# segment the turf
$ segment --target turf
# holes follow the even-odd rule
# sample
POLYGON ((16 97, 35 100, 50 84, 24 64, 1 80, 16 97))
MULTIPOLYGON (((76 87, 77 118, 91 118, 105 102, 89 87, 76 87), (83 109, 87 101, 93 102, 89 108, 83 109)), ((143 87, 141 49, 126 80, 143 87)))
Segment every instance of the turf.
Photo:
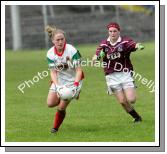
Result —
MULTIPOLYGON (((69 106, 67 110, 67 115, 58 133, 56 134, 51 134, 50 131, 53 123, 53 119, 56 109, 54 108, 51 109, 47 107, 46 102, 49 87, 48 82, 50 78, 46 58, 46 50, 30 51, 31 50, 14 52, 8 50, 5 54, 5 132, 5 141, 8 142, 155 142, 155 93, 149 93, 150 89, 140 81, 136 80, 137 87, 137 101, 134 108, 142 115, 143 119, 142 123, 134 124, 132 119, 122 108, 117 102, 115 98, 112 96, 107 95, 105 80, 102 68, 88 67, 83 67, 86 77, 83 84, 82 92, 78 101, 74 100, 69 106), (24 94, 17 88, 21 83, 25 83, 25 81, 32 80, 34 76, 38 76, 38 72, 42 73, 43 71, 48 72, 48 76, 41 79, 37 82, 33 82, 33 86, 30 83, 30 87, 26 86, 24 90, 24 94)), ((154 80, 154 57, 155 53, 154 48, 154 42, 149 42, 144 44, 146 47, 144 51, 140 51, 132 54, 131 58, 136 72, 149 80, 154 80)), ((89 44, 77 46, 77 48, 85 59, 93 57, 97 44, 89 44)))

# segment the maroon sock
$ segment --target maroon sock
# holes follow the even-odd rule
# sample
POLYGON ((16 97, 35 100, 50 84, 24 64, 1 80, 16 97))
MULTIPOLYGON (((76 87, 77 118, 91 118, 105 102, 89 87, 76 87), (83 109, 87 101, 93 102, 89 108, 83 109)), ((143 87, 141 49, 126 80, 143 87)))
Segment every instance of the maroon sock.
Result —
POLYGON ((54 127, 52 128, 58 129, 63 121, 65 117, 66 112, 64 111, 62 111, 58 110, 55 115, 54 123, 54 127))

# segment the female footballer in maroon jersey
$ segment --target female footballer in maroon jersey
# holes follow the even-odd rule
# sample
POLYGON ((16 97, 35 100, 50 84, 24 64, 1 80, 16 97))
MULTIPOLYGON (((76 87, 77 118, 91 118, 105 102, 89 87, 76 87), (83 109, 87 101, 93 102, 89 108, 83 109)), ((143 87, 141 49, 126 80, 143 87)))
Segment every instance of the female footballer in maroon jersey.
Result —
POLYGON ((140 115, 136 112, 132 104, 134 104, 136 100, 136 96, 135 89, 134 81, 130 73, 131 72, 133 71, 133 65, 131 64, 130 57, 131 52, 144 49, 144 47, 141 43, 137 43, 128 37, 124 37, 120 36, 120 26, 116 23, 111 23, 107 25, 109 36, 109 37, 101 42, 99 46, 96 51, 96 53, 93 58, 93 61, 100 60, 101 57, 103 60, 103 64, 105 63, 104 71, 109 94, 114 94, 119 102, 125 110, 128 113, 134 118, 134 122, 138 122, 142 121, 142 119, 140 115))

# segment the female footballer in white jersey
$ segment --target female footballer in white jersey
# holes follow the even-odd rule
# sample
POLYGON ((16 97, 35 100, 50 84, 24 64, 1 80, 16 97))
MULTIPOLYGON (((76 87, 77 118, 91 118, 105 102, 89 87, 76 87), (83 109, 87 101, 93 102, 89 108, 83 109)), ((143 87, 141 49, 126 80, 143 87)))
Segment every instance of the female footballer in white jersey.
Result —
POLYGON ((57 132, 65 117, 66 111, 66 109, 72 99, 62 99, 62 98, 59 93, 59 89, 65 85, 69 87, 73 87, 73 91, 75 88, 75 92, 73 98, 78 99, 79 97, 80 92, 82 84, 82 81, 84 77, 83 72, 81 68, 78 64, 80 63, 81 57, 79 51, 75 49, 76 48, 71 45, 66 43, 65 35, 64 31, 53 26, 47 26, 46 29, 51 40, 54 46, 49 49, 47 53, 47 57, 48 63, 50 69, 51 83, 50 89, 48 94, 47 103, 48 107, 53 107, 57 106, 57 111, 55 115, 53 127, 51 130, 52 134, 53 133, 57 132))
POLYGON ((142 119, 140 115, 136 112, 132 104, 136 101, 136 98, 134 81, 130 73, 131 72, 133 71, 133 65, 131 64, 130 57, 131 52, 144 49, 144 47, 141 43, 137 43, 128 37, 124 37, 120 36, 120 26, 116 23, 111 23, 107 25, 109 36, 109 37, 101 42, 99 46, 96 51, 96 53, 93 58, 93 61, 99 60, 101 57, 106 64, 108 64, 104 67, 104 71, 107 85, 109 94, 114 94, 119 102, 127 113, 128 113, 134 118, 134 122, 138 122, 142 121, 142 119))

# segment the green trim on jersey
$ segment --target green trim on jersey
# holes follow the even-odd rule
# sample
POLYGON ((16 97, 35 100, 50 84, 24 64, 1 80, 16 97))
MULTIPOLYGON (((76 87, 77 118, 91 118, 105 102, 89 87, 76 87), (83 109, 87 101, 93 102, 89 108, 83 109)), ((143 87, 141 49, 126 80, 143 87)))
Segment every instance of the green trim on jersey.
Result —
POLYGON ((81 55, 79 51, 77 49, 77 52, 73 55, 72 60, 77 60, 81 58, 81 55))
POLYGON ((53 63, 55 62, 47 57, 48 64, 53 63))

